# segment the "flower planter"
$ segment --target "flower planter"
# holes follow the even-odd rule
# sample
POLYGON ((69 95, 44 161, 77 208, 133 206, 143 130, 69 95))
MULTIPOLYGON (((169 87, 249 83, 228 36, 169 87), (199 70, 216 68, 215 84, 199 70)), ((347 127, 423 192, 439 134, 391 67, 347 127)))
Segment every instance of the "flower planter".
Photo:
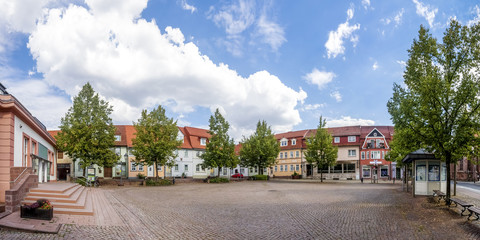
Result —
POLYGON ((53 217, 53 208, 49 209, 45 209, 35 208, 34 209, 21 206, 21 218, 41 219, 42 220, 51 220, 53 217))
POLYGON ((292 179, 301 179, 302 177, 302 175, 292 175, 292 179))

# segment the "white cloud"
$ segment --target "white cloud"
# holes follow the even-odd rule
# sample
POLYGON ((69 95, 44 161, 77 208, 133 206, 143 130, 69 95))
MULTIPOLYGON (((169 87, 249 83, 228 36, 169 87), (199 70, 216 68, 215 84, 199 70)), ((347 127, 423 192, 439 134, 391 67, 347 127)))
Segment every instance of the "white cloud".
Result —
POLYGON ((228 5, 222 6, 221 10, 217 11, 212 6, 207 14, 209 19, 212 19, 217 26, 224 28, 227 35, 225 40, 221 43, 226 46, 228 51, 237 56, 243 56, 244 40, 248 38, 251 46, 257 47, 258 43, 263 43, 268 45, 272 51, 277 51, 279 47, 285 43, 286 41, 284 29, 277 23, 268 17, 268 13, 273 7, 271 2, 263 2, 263 10, 257 12, 257 7, 254 0, 238 0, 238 2, 228 5))
POLYGON ((395 62, 405 67, 406 66, 406 62, 402 60, 398 60, 395 62))
POLYGON ((197 10, 196 7, 187 3, 186 0, 181 0, 181 4, 183 9, 188 11, 192 11, 190 12, 193 13, 197 10))
POLYGON ((149 22, 144 19, 137 18, 143 9, 138 7, 125 8, 126 4, 120 7, 129 18, 114 13, 114 9, 96 9, 97 5, 90 6, 91 10, 73 5, 63 9, 50 9, 29 38, 28 46, 37 64, 36 68, 38 72, 42 73, 47 83, 65 91, 69 96, 75 96, 83 84, 90 82, 96 91, 106 98, 114 107, 113 119, 117 122, 130 123, 138 119, 140 110, 161 104, 166 105, 177 114, 187 114, 194 111, 199 107, 207 108, 218 106, 224 109, 227 119, 238 136, 242 132, 252 130, 259 119, 264 119, 277 131, 287 131, 301 122, 298 106, 308 95, 302 90, 294 90, 282 83, 279 78, 265 71, 256 72, 247 77, 243 77, 223 63, 215 64, 206 55, 202 55, 196 45, 190 42, 186 42, 180 29, 169 27, 162 33, 154 21, 149 22))
POLYGON ((372 66, 372 68, 374 71, 378 69, 379 65, 378 64, 376 60, 372 66))
POLYGON ((330 82, 331 82, 336 75, 332 72, 319 71, 316 67, 312 71, 304 76, 303 77, 308 83, 313 84, 318 86, 318 90, 323 88, 330 82))
POLYGON ((341 119, 337 119, 327 120, 327 127, 332 127, 351 126, 361 125, 364 126, 371 126, 375 124, 376 123, 372 120, 362 119, 355 119, 349 116, 342 116, 342 118, 341 119))
POLYGON ((317 109, 325 107, 325 104, 307 104, 303 106, 302 111, 310 111, 317 110, 317 109))
POLYGON ((403 7, 402 9, 391 18, 387 18, 381 19, 381 23, 382 22, 386 25, 388 25, 393 22, 395 23, 395 27, 399 27, 397 26, 401 25, 403 19, 403 15, 405 11, 403 7))
POLYGON ((336 100, 337 102, 341 102, 342 100, 342 96, 339 91, 334 91, 330 93, 330 96, 336 100))
POLYGON ((424 17, 427 21, 430 27, 432 27, 434 26, 434 22, 435 16, 438 11, 438 8, 433 8, 429 5, 426 5, 421 2, 417 0, 412 0, 414 4, 415 2, 416 8, 416 13, 420 16, 424 17))
POLYGON ((479 22, 480 22, 480 7, 477 5, 475 5, 475 6, 471 12, 472 14, 476 14, 475 15, 473 19, 468 21, 467 24, 467 26, 471 27, 473 25, 479 22))
POLYGON ((345 53, 344 40, 349 38, 355 47, 358 41, 358 36, 353 34, 356 30, 360 29, 360 24, 350 25, 349 21, 353 18, 354 13, 353 8, 347 9, 347 19, 345 23, 341 23, 338 27, 336 31, 330 31, 328 40, 325 44, 327 51, 328 58, 335 58, 339 55, 345 53))
POLYGON ((362 2, 361 2, 365 9, 369 9, 367 8, 369 7, 371 3, 370 4, 370 0, 362 0, 362 2))
POLYGON ((263 42, 271 46, 272 50, 277 51, 280 46, 285 42, 286 42, 286 38, 284 36, 285 34, 283 28, 281 27, 276 23, 268 20, 265 15, 262 15, 257 22, 257 29, 258 35, 262 36, 263 42))

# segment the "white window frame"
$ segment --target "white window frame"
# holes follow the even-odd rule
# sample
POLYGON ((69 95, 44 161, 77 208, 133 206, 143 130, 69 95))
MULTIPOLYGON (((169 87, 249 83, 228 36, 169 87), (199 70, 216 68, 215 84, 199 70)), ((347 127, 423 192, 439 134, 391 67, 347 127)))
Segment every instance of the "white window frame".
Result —
POLYGON ((288 146, 288 140, 282 140, 280 145, 283 146, 288 146))
POLYGON ((292 145, 296 145, 296 139, 291 139, 291 143, 292 145))
POLYGON ((290 165, 290 171, 294 171, 294 165, 292 165, 294 164, 290 165))
POLYGON ((157 171, 162 171, 162 166, 161 165, 157 165, 157 171))
POLYGON ((361 152, 361 159, 364 160, 365 158, 365 152, 361 152))
POLYGON ((371 159, 381 159, 380 151, 372 151, 370 153, 371 155, 371 159))
POLYGON ((143 164, 139 164, 138 167, 138 171, 144 171, 143 166, 143 164))
POLYGON ((129 171, 137 171, 136 164, 133 162, 131 162, 131 170, 129 171))
POLYGON ((205 146, 206 144, 206 138, 201 138, 200 141, 200 145, 205 146))
POLYGON ((296 157, 298 158, 300 155, 299 151, 296 151, 296 157))
POLYGON ((280 172, 283 172, 283 165, 280 165, 280 172))
POLYGON ((121 141, 121 135, 115 135, 115 141, 121 141))
POLYGON ((290 153, 290 158, 294 158, 294 154, 292 150, 290 153))
POLYGON ((351 157, 356 157, 356 149, 349 149, 348 152, 348 156, 351 157))
POLYGON ((276 164, 275 166, 274 169, 274 170, 276 173, 278 169, 276 164))
POLYGON ((340 143, 340 137, 334 137, 334 143, 340 143))
POLYGON ((356 142, 356 136, 348 136, 348 142, 356 142))
POLYGON ((175 164, 174 167, 174 171, 179 171, 179 167, 178 164, 175 164))

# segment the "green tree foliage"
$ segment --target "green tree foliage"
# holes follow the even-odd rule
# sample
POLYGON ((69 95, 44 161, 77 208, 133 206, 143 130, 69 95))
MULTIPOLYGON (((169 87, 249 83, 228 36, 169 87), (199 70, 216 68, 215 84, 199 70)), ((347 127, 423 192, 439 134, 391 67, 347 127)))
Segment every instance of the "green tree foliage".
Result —
POLYGON ((204 160, 203 167, 214 168, 218 168, 218 173, 217 177, 219 177, 221 168, 223 167, 234 168, 239 163, 238 159, 235 155, 235 145, 233 139, 230 138, 228 134, 229 124, 225 119, 220 113, 218 109, 216 109, 215 113, 210 117, 209 122, 209 132, 212 136, 206 146, 206 152, 200 157, 204 160))
POLYGON ((60 131, 56 137, 58 148, 63 151, 76 161, 80 161, 80 166, 84 169, 88 166, 95 164, 99 166, 108 167, 112 167, 120 158, 111 149, 114 145, 115 138, 114 134, 116 129, 112 123, 112 119, 108 116, 113 112, 112 108, 108 103, 100 98, 94 91, 91 85, 87 83, 73 100, 73 105, 61 120, 60 131))
MULTIPOLYGON (((133 146, 133 153, 136 159, 136 164, 140 164, 148 166, 153 165, 154 169, 158 166, 172 166, 176 155, 175 151, 181 146, 182 141, 177 138, 179 130, 177 126, 177 122, 172 119, 174 118, 168 118, 165 113, 165 109, 161 106, 159 106, 148 114, 146 109, 142 111, 141 118, 134 125, 136 132, 136 137, 132 140, 133 146)), ((158 180, 158 172, 155 169, 155 178, 158 180)))
MULTIPOLYGON (((325 127, 326 121, 320 117, 319 124, 317 129, 314 135, 310 136, 307 141, 307 148, 305 152, 305 157, 307 162, 313 166, 311 167, 316 167, 322 169, 328 166, 333 166, 336 161, 338 153, 338 147, 333 145, 333 139, 331 135, 325 127)), ((321 180, 323 183, 323 174, 321 171, 321 180)))
POLYGON ((242 147, 240 151, 240 158, 242 166, 253 167, 259 167, 260 171, 260 174, 263 174, 263 169, 275 165, 277 157, 280 151, 280 146, 271 129, 265 121, 258 121, 256 131, 248 138, 244 138, 242 142, 242 147))
MULTIPOLYGON (((395 83, 393 89, 393 96, 389 101, 387 105, 395 127, 395 134, 393 147, 396 154, 392 159, 399 160, 411 151, 424 148, 446 162, 447 172, 447 182, 450 183, 450 163, 454 163, 468 152, 476 141, 476 135, 479 131, 480 93, 479 71, 480 41, 480 29, 478 24, 470 27, 462 26, 453 19, 444 34, 442 43, 440 43, 421 25, 419 32, 418 39, 415 39, 409 51, 409 57, 404 75, 405 88, 395 83)), ((450 184, 447 184, 447 199, 450 199, 450 184)))

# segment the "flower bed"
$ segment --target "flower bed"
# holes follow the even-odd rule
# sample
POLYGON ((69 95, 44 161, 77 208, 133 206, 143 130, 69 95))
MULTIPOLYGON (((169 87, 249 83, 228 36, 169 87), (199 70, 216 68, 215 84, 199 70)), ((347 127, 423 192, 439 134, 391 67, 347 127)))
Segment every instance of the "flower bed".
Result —
POLYGON ((48 200, 44 199, 39 199, 41 200, 37 200, 34 204, 21 206, 21 218, 41 219, 42 220, 51 220, 53 217, 53 207, 48 200))

